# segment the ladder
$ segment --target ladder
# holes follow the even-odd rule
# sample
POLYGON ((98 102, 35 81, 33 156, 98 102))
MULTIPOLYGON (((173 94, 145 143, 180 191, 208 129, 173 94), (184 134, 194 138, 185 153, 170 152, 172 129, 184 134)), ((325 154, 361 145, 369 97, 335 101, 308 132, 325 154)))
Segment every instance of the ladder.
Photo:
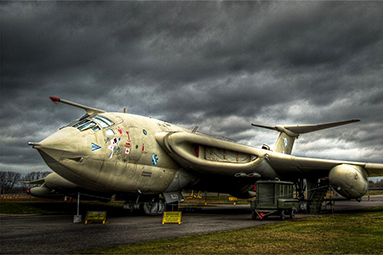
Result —
POLYGON ((317 185, 317 186, 312 188, 311 193, 309 199, 309 205, 308 209, 309 213, 318 214, 319 214, 321 209, 324 198, 329 188, 329 184, 328 180, 321 180, 317 185))

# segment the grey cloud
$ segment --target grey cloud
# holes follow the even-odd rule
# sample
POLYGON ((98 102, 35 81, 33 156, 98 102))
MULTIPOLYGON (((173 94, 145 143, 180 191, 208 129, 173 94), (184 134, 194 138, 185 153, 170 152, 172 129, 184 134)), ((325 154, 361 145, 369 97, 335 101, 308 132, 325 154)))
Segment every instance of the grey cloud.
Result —
POLYGON ((372 160, 380 161, 382 137, 378 129, 382 122, 382 97, 383 37, 382 18, 383 4, 379 2, 269 2, 265 1, 251 2, 154 2, 140 1, 92 2, 1 2, 1 113, 1 141, 8 149, 1 149, 1 163, 17 168, 16 161, 34 163, 44 167, 37 153, 25 144, 30 140, 37 142, 84 113, 66 105, 54 105, 49 101, 48 96, 56 96, 109 111, 121 111, 125 107, 132 113, 155 117, 191 128, 198 125, 203 132, 232 138, 243 143, 259 146, 264 142, 273 145, 278 134, 250 127, 251 121, 267 125, 292 124, 310 124, 356 118, 363 119, 360 123, 330 131, 324 131, 298 140, 296 152, 303 156, 305 147, 311 149, 310 155, 333 155, 332 147, 318 150, 312 143, 325 137, 343 149, 351 138, 359 148, 371 148, 372 160))

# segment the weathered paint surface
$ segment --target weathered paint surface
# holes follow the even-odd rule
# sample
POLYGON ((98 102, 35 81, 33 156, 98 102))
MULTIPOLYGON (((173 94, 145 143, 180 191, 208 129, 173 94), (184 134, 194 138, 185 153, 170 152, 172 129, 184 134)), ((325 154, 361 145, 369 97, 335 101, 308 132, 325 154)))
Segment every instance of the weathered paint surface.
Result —
POLYGON ((301 134, 359 121, 354 120, 313 125, 280 126, 272 127, 258 125, 254 126, 280 131, 274 150, 261 149, 221 140, 159 120, 131 114, 107 112, 53 97, 53 102, 60 102, 85 109, 87 116, 59 130, 39 143, 31 143, 40 153, 45 161, 61 178, 49 178, 59 191, 59 182, 69 189, 81 188, 92 192, 112 194, 124 193, 141 194, 159 194, 169 192, 175 192, 171 195, 177 196, 177 192, 185 188, 200 188, 204 190, 224 192, 246 196, 252 195, 249 191, 256 180, 278 178, 292 181, 303 178, 326 178, 330 176, 330 183, 345 191, 340 194, 353 198, 366 193, 366 177, 383 175, 383 164, 376 164, 296 157, 290 155, 295 139, 301 134), (341 176, 349 176, 346 180, 341 176))

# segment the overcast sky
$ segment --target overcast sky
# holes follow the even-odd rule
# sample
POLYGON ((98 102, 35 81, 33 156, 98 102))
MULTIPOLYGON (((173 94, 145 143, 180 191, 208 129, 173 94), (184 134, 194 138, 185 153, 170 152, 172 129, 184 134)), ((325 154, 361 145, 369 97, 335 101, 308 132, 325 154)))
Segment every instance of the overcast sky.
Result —
POLYGON ((124 107, 131 113, 154 117, 189 128, 199 127, 199 131, 232 139, 240 143, 258 147, 265 143, 273 147, 279 133, 252 127, 251 123, 270 125, 313 124, 359 118, 361 122, 301 136, 295 143, 293 154, 300 156, 383 163, 383 2, 377 1, 259 1, 224 2, 220 1, 113 1, 7 2, 1 1, 1 121, 0 130, 1 152, 0 165, 1 171, 48 171, 47 167, 36 150, 26 144, 31 141, 38 142, 53 133, 60 127, 83 115, 83 110, 61 104, 55 105, 49 100, 49 96, 55 96, 108 111, 122 112, 124 107))

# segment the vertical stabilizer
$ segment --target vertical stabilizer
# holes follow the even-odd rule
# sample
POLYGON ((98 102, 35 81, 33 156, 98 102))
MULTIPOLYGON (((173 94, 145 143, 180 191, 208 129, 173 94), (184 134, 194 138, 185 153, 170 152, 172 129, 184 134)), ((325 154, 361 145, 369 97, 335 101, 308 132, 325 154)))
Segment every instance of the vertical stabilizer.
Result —
POLYGON ((336 122, 327 123, 314 125, 304 125, 282 126, 268 126, 253 124, 251 125, 258 127, 279 131, 280 133, 275 145, 273 151, 286 154, 291 154, 295 139, 298 138, 299 134, 307 133, 320 130, 338 126, 347 124, 360 121, 360 120, 356 119, 351 120, 336 122))
POLYGON ((286 132, 282 130, 280 133, 275 145, 273 151, 281 153, 290 155, 292 151, 295 139, 300 135, 292 132, 288 132, 286 129, 287 132, 286 132))

